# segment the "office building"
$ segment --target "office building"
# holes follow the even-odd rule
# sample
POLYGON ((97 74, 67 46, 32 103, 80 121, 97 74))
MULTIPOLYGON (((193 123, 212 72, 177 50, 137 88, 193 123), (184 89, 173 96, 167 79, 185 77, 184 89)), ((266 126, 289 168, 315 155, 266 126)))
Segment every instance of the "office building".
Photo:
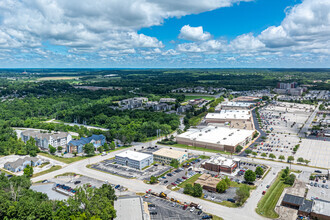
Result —
POLYGON ((129 150, 115 155, 115 162, 122 165, 141 170, 145 167, 151 165, 153 162, 153 155, 142 153, 134 151, 129 150))

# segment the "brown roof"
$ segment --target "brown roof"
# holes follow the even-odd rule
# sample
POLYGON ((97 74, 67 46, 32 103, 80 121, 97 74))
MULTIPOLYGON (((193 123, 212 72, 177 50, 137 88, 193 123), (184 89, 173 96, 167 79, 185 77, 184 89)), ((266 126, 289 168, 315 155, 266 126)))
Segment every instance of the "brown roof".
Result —
POLYGON ((204 186, 208 186, 214 188, 216 188, 217 184, 221 181, 220 180, 219 178, 215 178, 213 177, 209 174, 203 174, 197 179, 199 180, 195 181, 195 184, 199 184, 203 187, 204 186))

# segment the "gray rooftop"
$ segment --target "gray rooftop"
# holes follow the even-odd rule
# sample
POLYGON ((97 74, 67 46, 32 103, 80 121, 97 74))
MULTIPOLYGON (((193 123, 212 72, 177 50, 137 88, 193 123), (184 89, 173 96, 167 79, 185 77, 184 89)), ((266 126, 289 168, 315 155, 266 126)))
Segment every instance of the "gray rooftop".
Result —
POLYGON ((304 199, 303 203, 299 208, 299 210, 307 213, 310 213, 312 209, 313 203, 312 201, 306 200, 304 199))
POLYGON ((296 196, 289 194, 285 194, 283 199, 282 202, 293 204, 299 206, 303 204, 304 200, 304 198, 302 197, 296 196))
POLYGON ((314 199, 314 204, 312 210, 312 212, 318 214, 326 216, 330 216, 330 201, 327 201, 319 199, 314 199))
POLYGON ((35 157, 27 157, 29 156, 26 157, 17 159, 16 161, 11 162, 7 162, 3 165, 5 166, 9 165, 13 168, 15 169, 20 166, 26 161, 31 161, 35 163, 35 162, 39 160, 39 158, 35 157))
POLYGON ((114 207, 117 212, 117 217, 114 219, 119 220, 146 220, 146 215, 143 210, 143 201, 141 197, 137 196, 128 196, 126 197, 118 197, 118 198, 114 203, 114 207))
POLYGON ((21 133, 21 135, 27 136, 40 139, 45 139, 49 140, 50 136, 51 137, 54 139, 59 139, 66 138, 69 134, 68 132, 64 132, 48 133, 42 133, 39 131, 30 130, 26 130, 21 133))

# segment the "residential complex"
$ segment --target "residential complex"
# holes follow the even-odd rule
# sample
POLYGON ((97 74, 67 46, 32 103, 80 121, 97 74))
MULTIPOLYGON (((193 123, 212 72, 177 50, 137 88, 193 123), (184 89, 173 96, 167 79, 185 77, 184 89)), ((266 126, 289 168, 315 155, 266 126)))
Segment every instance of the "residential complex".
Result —
POLYGON ((157 151, 153 153, 154 158, 154 162, 155 161, 163 163, 168 164, 174 159, 179 161, 179 163, 181 163, 188 159, 188 154, 185 152, 170 149, 164 148, 162 148, 157 151))
POLYGON ((239 145, 243 146, 249 143, 252 139, 253 134, 254 130, 237 129, 224 127, 212 126, 208 126, 200 129, 190 129, 186 132, 181 134, 176 137, 176 141, 180 144, 184 144, 187 145, 194 146, 222 151, 235 152, 236 147, 239 145))
POLYGON ((89 143, 91 143, 95 146, 94 147, 96 151, 98 147, 103 146, 106 141, 106 139, 104 135, 92 135, 92 136, 85 138, 87 137, 83 137, 78 140, 71 140, 68 144, 66 150, 67 148, 67 152, 72 153, 76 152, 77 153, 82 153, 83 151, 83 146, 89 143))
POLYGON ((153 162, 153 155, 128 150, 128 151, 123 152, 115 155, 115 162, 122 165, 141 170, 145 167, 151 165, 153 162))
POLYGON ((176 101, 176 99, 174 98, 162 98, 158 101, 161 103, 175 103, 176 101))
POLYGON ((42 164, 43 162, 43 160, 39 158, 35 157, 28 157, 28 156, 26 157, 17 159, 16 161, 11 162, 7 162, 4 164, 4 168, 12 172, 18 172, 23 171, 26 166, 38 166, 42 164))
POLYGON ((215 156, 217 157, 213 157, 203 163, 201 167, 205 169, 210 171, 219 172, 232 173, 238 166, 239 168, 240 161, 241 160, 237 158, 233 159, 227 158, 220 156, 215 156))
POLYGON ((34 138, 36 141, 36 145, 40 148, 45 150, 49 149, 49 145, 54 146, 52 147, 58 148, 59 146, 64 147, 72 140, 72 137, 70 133, 64 132, 63 132, 43 133, 39 131, 31 130, 26 130, 21 133, 21 139, 26 143, 30 138, 34 138))

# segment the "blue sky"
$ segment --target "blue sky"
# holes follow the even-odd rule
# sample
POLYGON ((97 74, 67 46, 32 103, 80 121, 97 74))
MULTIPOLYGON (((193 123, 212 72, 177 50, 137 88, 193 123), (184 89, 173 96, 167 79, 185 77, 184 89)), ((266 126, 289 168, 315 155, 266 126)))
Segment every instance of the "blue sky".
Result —
POLYGON ((0 68, 14 67, 70 67, 129 68, 204 67, 239 67, 283 67, 287 68, 308 67, 330 67, 330 1, 326 0, 168 0, 127 0, 123 1, 93 0, 54 0, 51 5, 45 1, 31 0, 2 0, 0 6, 0 68))

